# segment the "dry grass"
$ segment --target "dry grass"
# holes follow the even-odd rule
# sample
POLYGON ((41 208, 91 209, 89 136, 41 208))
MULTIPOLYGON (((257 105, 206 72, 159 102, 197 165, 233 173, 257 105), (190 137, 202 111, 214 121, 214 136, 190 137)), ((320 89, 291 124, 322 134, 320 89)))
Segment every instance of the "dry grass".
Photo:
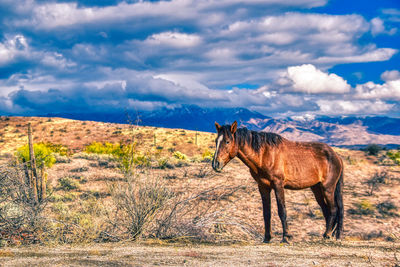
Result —
MULTIPOLYGON (((59 118, 23 117, 10 117, 6 120, 4 116, 0 120, 0 150, 3 153, 14 153, 18 147, 24 145, 27 139, 26 131, 28 122, 31 122, 34 135, 34 142, 49 142, 66 146, 75 152, 82 151, 85 146, 93 142, 97 142, 126 143, 132 141, 132 127, 127 124, 118 124, 87 121, 79 121, 59 118)), ((177 129, 168 129, 152 127, 135 127, 134 132, 134 141, 138 142, 138 149, 142 151, 148 151, 154 153, 161 148, 163 154, 167 154, 170 151, 179 151, 189 156, 192 156, 203 153, 206 148, 213 147, 214 141, 213 133, 199 132, 197 139, 197 145, 195 144, 196 138, 196 131, 177 129), (154 136, 157 137, 154 143, 154 136)))
MULTIPOLYGON (((182 227, 175 228, 167 234, 175 243, 166 247, 118 244, 110 245, 92 245, 88 247, 75 249, 64 247, 52 249, 35 248, 31 255, 28 249, 7 249, 0 251, 0 263, 25 266, 37 254, 36 264, 47 266, 52 264, 113 266, 118 265, 155 265, 229 265, 233 262, 237 265, 268 265, 272 266, 315 265, 323 266, 352 264, 350 266, 395 266, 394 250, 399 250, 400 234, 400 167, 380 164, 383 153, 369 157, 365 152, 334 148, 345 161, 345 173, 344 200, 345 206, 344 241, 340 243, 321 241, 325 223, 322 214, 310 190, 286 191, 289 230, 294 237, 292 246, 278 246, 281 229, 275 201, 272 202, 272 216, 273 244, 265 246, 253 245, 262 242, 263 229, 262 210, 260 198, 256 184, 251 177, 247 168, 238 160, 234 160, 220 173, 213 173, 209 163, 199 163, 202 153, 207 149, 214 151, 214 133, 200 133, 197 138, 198 144, 194 144, 195 132, 187 130, 140 127, 135 129, 134 137, 138 143, 138 150, 154 155, 153 162, 165 158, 172 164, 172 168, 155 168, 148 170, 151 176, 160 177, 165 185, 179 197, 176 201, 183 201, 181 213, 176 218, 182 227), (193 242, 204 241, 216 244, 238 244, 238 246, 187 246, 175 248, 188 241, 193 242), (372 191, 368 184, 375 174, 384 173, 389 177, 372 191), (172 156, 174 151, 180 151, 198 163, 185 161, 179 162, 172 156), (347 212, 361 208, 363 204, 372 207, 369 214, 347 212), (389 210, 391 202, 396 208, 389 210), (154 134, 156 134, 156 145, 154 145, 154 134), (252 244, 245 247, 239 244, 252 244)), ((124 183, 124 178, 111 158, 76 154, 48 169, 48 179, 53 188, 54 201, 48 204, 48 215, 56 218, 60 214, 52 214, 52 206, 57 205, 71 213, 80 215, 91 206, 90 214, 98 217, 83 230, 96 229, 96 233, 85 233, 90 243, 106 228, 104 219, 111 213, 112 200, 108 189, 113 183, 124 183), (66 177, 73 180, 80 186, 69 191, 57 189, 60 179, 66 177), (94 201, 96 205, 94 212, 92 205, 94 201)), ((133 138, 128 125, 76 121, 53 118, 29 118, 33 122, 35 142, 41 141, 62 144, 77 152, 93 141, 127 142, 133 138), (72 136, 82 137, 77 139, 72 136)), ((0 122, 0 135, 4 142, 0 142, 0 150, 3 154, 10 153, 26 142, 23 128, 27 123, 27 118, 11 118, 0 122), (20 129, 20 133, 15 133, 15 129, 20 129)))

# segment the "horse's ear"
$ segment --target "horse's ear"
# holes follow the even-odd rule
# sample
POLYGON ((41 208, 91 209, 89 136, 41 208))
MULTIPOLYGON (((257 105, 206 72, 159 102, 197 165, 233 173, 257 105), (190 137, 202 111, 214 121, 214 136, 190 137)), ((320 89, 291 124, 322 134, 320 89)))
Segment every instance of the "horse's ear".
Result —
POLYGON ((216 121, 215 124, 217 132, 219 132, 221 128, 221 127, 216 121))
POLYGON ((234 121, 232 125, 231 126, 231 133, 234 134, 236 132, 237 128, 237 121, 234 121))

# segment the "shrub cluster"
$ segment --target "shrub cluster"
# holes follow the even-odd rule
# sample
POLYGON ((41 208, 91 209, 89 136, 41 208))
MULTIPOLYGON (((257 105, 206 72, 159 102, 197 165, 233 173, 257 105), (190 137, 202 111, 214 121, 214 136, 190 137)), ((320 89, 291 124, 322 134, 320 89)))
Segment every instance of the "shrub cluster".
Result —
POLYGON ((400 165, 400 150, 396 151, 389 151, 387 152, 387 156, 391 159, 398 165, 400 165))
POLYGON ((137 166, 142 167, 150 166, 150 158, 147 156, 140 153, 136 151, 136 143, 130 144, 114 144, 106 142, 104 143, 97 142, 93 142, 93 143, 89 145, 85 148, 85 152, 88 153, 101 154, 105 154, 112 155, 120 164, 121 169, 125 172, 128 172, 133 166, 137 166))
POLYGON ((187 155, 186 155, 183 153, 179 151, 175 151, 173 154, 173 158, 174 157, 179 160, 186 160, 188 159, 187 155))
MULTIPOLYGON (((43 143, 33 144, 34 152, 35 152, 36 164, 37 168, 41 169, 45 167, 51 168, 50 167, 56 162, 56 158, 53 154, 53 150, 47 145, 43 143)), ((29 146, 25 145, 17 149, 17 153, 16 154, 19 161, 20 162, 26 162, 29 168, 30 168, 30 161, 29 146)))
POLYGON ((378 154, 382 149, 382 147, 376 144, 371 144, 366 147, 366 151, 367 151, 369 155, 376 155, 374 156, 378 155, 378 154))

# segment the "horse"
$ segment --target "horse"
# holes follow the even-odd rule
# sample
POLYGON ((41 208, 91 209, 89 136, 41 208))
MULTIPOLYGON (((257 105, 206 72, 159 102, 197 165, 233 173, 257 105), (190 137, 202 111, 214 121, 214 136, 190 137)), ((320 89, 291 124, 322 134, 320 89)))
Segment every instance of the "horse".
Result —
POLYGON ((274 191, 277 203, 278 212, 282 225, 282 243, 287 243, 292 236, 288 234, 288 228, 286 218, 285 193, 284 189, 297 190, 311 188, 317 202, 321 208, 326 224, 326 229, 323 235, 324 238, 330 238, 336 235, 336 239, 342 239, 344 213, 343 200, 343 162, 328 144, 313 142, 297 142, 291 141, 275 133, 250 131, 246 128, 238 128, 235 120, 232 125, 226 125, 222 126, 215 122, 217 132, 216 147, 212 163, 213 169, 217 172, 221 172, 225 165, 237 156, 249 169, 251 175, 257 183, 261 197, 263 209, 263 215, 265 230, 264 243, 270 242, 271 238, 271 191, 274 191))

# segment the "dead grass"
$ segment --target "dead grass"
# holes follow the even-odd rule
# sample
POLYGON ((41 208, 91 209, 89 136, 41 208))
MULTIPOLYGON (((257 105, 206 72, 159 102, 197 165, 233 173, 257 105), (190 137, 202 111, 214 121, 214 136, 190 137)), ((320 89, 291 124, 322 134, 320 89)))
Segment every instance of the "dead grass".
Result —
MULTIPOLYGON (((324 228, 323 216, 310 190, 286 191, 289 230, 294 237, 292 246, 278 246, 281 227, 275 201, 272 201, 272 217, 273 245, 258 246, 262 240, 263 227, 261 202, 257 187, 248 170, 239 160, 234 160, 220 173, 214 173, 210 167, 210 163, 174 161, 173 154, 176 150, 198 160, 206 149, 213 151, 214 133, 200 133, 195 144, 195 132, 186 130, 139 127, 134 134, 140 151, 146 151, 160 159, 168 159, 174 168, 154 168, 150 170, 153 176, 161 177, 168 188, 183 199, 193 199, 185 205, 191 209, 181 219, 185 228, 171 239, 176 243, 163 247, 152 247, 133 244, 93 245, 83 248, 64 247, 48 250, 38 247, 34 248, 32 254, 25 248, 0 250, 0 264, 25 266, 33 259, 37 265, 98 265, 103 266, 128 265, 219 265, 256 265, 285 266, 304 265, 331 266, 345 265, 350 262, 352 266, 395 266, 394 250, 398 251, 400 239, 400 204, 400 166, 379 164, 379 156, 367 156, 365 152, 334 148, 345 161, 344 194, 345 213, 344 230, 344 242, 321 242, 324 228), (391 177, 371 192, 368 183, 376 173, 385 173, 391 177), (349 210, 358 208, 361 200, 372 206, 375 212, 367 214, 348 213, 349 210), (203 246, 193 245, 176 248, 184 242, 205 241, 217 244, 238 244, 238 246, 203 246), (387 207, 381 204, 390 202, 396 206, 383 214, 378 210, 387 207), (154 133, 157 138, 154 147, 154 133)), ((63 205, 73 211, 90 200, 105 208, 112 204, 109 188, 110 184, 123 182, 123 175, 109 158, 76 154, 48 169, 48 179, 53 188, 57 188, 60 178, 69 177, 78 183, 79 187, 68 192, 54 191, 64 200, 63 205)), ((33 122, 35 141, 53 142, 65 145, 74 151, 81 151, 85 145, 94 141, 123 142, 133 139, 128 125, 76 121, 54 118, 28 118, 33 122), (79 135, 80 139, 70 138, 79 135)), ((0 142, 0 150, 3 154, 10 153, 26 142, 26 137, 15 132, 16 127, 23 133, 27 118, 11 117, 8 121, 0 120, 0 133, 4 142, 0 142)), ((9 158, 2 157, 3 162, 9 158)))

